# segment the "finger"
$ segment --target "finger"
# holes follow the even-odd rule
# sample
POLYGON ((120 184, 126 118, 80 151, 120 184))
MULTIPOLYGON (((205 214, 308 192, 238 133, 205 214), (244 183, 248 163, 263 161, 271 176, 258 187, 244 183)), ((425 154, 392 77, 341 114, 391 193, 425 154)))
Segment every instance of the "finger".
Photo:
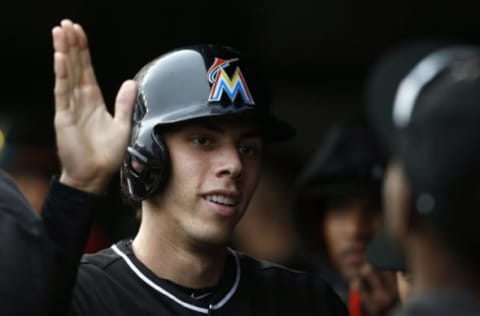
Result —
POLYGON ((381 291, 384 289, 384 285, 378 272, 374 270, 370 267, 364 269, 364 275, 363 273, 364 278, 371 287, 373 292, 374 291, 381 291))
POLYGON ((79 58, 82 69, 82 81, 86 83, 92 84, 96 84, 96 78, 93 67, 91 61, 91 57, 88 43, 88 39, 81 25, 77 24, 73 24, 73 28, 76 34, 77 39, 77 43, 79 50, 79 58))
POLYGON ((80 49, 78 35, 76 31, 73 23, 72 22, 69 26, 71 34, 69 38, 70 44, 70 53, 72 62, 73 72, 74 78, 76 78, 77 82, 81 83, 81 77, 83 70, 83 69, 80 56, 80 49))
POLYGON ((361 289, 360 291, 362 300, 365 304, 366 308, 370 310, 377 310, 382 311, 390 308, 397 302, 397 297, 396 286, 391 286, 390 282, 386 282, 391 272, 381 272, 373 270, 370 266, 367 266, 362 268, 362 274, 364 282, 360 282, 361 289), (365 290, 364 284, 368 284, 369 290, 365 290))
POLYGON ((52 29, 52 33, 53 47, 55 52, 60 52, 65 53, 66 51, 65 35, 63 30, 61 27, 57 26, 52 29))
POLYGON ((65 58, 63 54, 59 52, 55 52, 54 57, 55 84, 54 91, 55 101, 55 105, 56 111, 63 110, 68 107, 69 95, 70 95, 69 91, 69 87, 67 78, 67 74, 65 58))
POLYGON ((72 21, 66 19, 61 21, 61 26, 64 31, 65 36, 66 40, 65 40, 67 48, 66 50, 67 62, 67 71, 69 76, 73 79, 73 83, 78 84, 80 80, 81 67, 81 63, 80 63, 77 44, 76 35, 74 30, 72 21))
POLYGON ((58 26, 57 26, 52 29, 52 38, 54 50, 54 58, 53 65, 54 63, 55 83, 54 89, 55 107, 56 111, 67 109, 68 105, 70 92, 70 87, 68 79, 68 71, 67 67, 66 54, 68 50, 68 45, 66 41, 66 35, 64 29, 58 26))
POLYGON ((137 90, 137 86, 135 81, 131 80, 126 80, 122 85, 118 93, 116 98, 115 109, 115 115, 114 119, 119 122, 123 124, 130 124, 131 120, 131 117, 135 101, 136 94, 137 90))
POLYGON ((397 283, 396 279, 395 272, 391 271, 381 271, 380 273, 379 271, 380 280, 383 284, 384 288, 389 289, 395 288, 397 287, 397 283))
POLYGON ((392 288, 396 288, 396 280, 395 273, 391 271, 377 270, 372 267, 372 266, 368 264, 362 267, 362 271, 363 275, 373 282, 376 287, 387 290, 392 288))
POLYGON ((358 279, 359 281, 355 284, 357 285, 363 299, 367 301, 371 301, 376 292, 379 290, 378 285, 375 281, 372 275, 373 272, 371 267, 368 265, 363 265, 360 271, 360 276, 358 279))

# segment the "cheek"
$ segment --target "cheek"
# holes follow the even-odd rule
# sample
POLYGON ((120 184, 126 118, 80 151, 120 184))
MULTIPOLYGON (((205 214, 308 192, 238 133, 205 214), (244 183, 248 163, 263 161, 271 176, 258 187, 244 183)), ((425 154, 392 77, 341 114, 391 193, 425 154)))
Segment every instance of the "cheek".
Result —
POLYGON ((187 152, 179 152, 171 154, 171 172, 170 177, 174 180, 184 181, 188 182, 200 176, 202 171, 206 170, 207 166, 204 162, 207 159, 194 159, 195 155, 190 154, 187 152))
POLYGON ((251 161, 251 162, 244 163, 243 169, 243 181, 245 188, 246 186, 247 191, 253 192, 257 186, 260 180, 260 174, 261 166, 260 162, 255 161, 251 161))
POLYGON ((343 230, 344 225, 342 225, 342 221, 336 217, 331 215, 327 215, 324 220, 322 229, 324 236, 325 243, 327 248, 330 253, 335 253, 338 248, 337 245, 341 243, 342 237, 344 235, 343 230))

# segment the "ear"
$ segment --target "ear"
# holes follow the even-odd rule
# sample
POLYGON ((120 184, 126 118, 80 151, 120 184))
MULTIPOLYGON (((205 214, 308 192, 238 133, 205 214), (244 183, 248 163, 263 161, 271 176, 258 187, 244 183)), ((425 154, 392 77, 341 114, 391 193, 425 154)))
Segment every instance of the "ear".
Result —
POLYGON ((412 195, 410 183, 404 167, 399 161, 392 161, 389 165, 385 176, 383 192, 384 207, 386 224, 393 236, 400 241, 405 240, 418 227, 419 221, 418 215, 413 206, 412 199, 412 195))

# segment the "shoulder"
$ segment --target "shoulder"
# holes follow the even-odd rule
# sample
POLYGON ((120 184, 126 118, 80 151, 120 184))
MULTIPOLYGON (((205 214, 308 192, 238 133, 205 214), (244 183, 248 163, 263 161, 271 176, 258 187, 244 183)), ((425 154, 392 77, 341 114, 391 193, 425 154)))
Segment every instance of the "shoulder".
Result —
POLYGON ((285 266, 269 261, 254 258, 247 255, 243 253, 238 251, 234 251, 234 252, 238 258, 243 270, 247 271, 250 273, 276 273, 294 276, 300 276, 309 275, 306 272, 289 268, 285 266))
POLYGON ((240 263, 244 285, 248 287, 248 291, 254 298, 262 301, 262 304, 267 304, 271 301, 275 306, 282 305, 287 311, 293 305, 297 306, 291 312, 292 315, 301 310, 305 309, 312 310, 312 314, 329 315, 340 315, 344 316, 348 315, 345 305, 327 282, 321 278, 315 277, 309 273, 293 269, 271 262, 253 258, 241 253, 235 252, 240 263), (285 307, 279 302, 289 302, 285 307))
POLYGON ((84 270, 89 271, 95 270, 104 272, 110 275, 119 274, 123 274, 127 268, 133 264, 131 262, 135 257, 131 248, 132 239, 125 239, 113 244, 108 248, 106 248, 95 253, 85 254, 82 256, 80 264, 80 271, 84 270))
POLYGON ((103 278, 108 279, 123 278, 128 267, 122 255, 129 255, 127 245, 129 241, 124 240, 117 243, 108 248, 106 248, 95 253, 88 254, 84 254, 81 259, 79 269, 79 283, 90 282, 97 282, 103 278), (122 251, 118 250, 122 248, 122 251))
POLYGON ((94 266, 99 269, 104 270, 113 264, 121 259, 121 258, 118 254, 114 252, 112 248, 107 248, 98 252, 90 254, 86 254, 82 256, 81 262, 81 266, 86 267, 94 266))
POLYGON ((311 273, 303 271, 292 269, 282 265, 268 261, 256 259, 240 252, 235 252, 239 260, 242 271, 243 277, 255 280, 256 284, 263 283, 286 284, 291 288, 308 289, 316 291, 330 291, 331 288, 323 278, 314 277, 311 273))
POLYGON ((122 258, 114 249, 114 247, 122 242, 105 249, 98 252, 90 254, 84 254, 81 259, 78 271, 78 275, 76 285, 77 291, 85 291, 87 296, 91 296, 93 290, 100 292, 106 291, 120 280, 123 282, 128 279, 127 274, 128 268, 122 258))

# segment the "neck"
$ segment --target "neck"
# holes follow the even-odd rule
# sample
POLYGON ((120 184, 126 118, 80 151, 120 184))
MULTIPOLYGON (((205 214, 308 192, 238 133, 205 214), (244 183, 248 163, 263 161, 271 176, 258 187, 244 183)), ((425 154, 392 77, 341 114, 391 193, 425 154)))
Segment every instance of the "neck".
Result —
POLYGON ((184 240, 174 237, 170 232, 165 221, 159 216, 154 213, 143 212, 142 217, 142 222, 140 226, 139 231, 132 244, 132 248, 135 255, 143 264, 159 277, 169 280, 179 285, 191 288, 202 288, 215 286, 219 281, 223 273, 227 252, 225 247, 208 247, 184 240))
POLYGON ((419 294, 432 291, 453 290, 460 290, 470 292, 478 293, 478 285, 475 285, 475 279, 472 274, 470 269, 463 264, 456 256, 451 253, 437 237, 430 234, 424 234, 419 238, 413 238, 408 243, 407 248, 412 272, 414 288, 413 290, 414 294, 419 294))

